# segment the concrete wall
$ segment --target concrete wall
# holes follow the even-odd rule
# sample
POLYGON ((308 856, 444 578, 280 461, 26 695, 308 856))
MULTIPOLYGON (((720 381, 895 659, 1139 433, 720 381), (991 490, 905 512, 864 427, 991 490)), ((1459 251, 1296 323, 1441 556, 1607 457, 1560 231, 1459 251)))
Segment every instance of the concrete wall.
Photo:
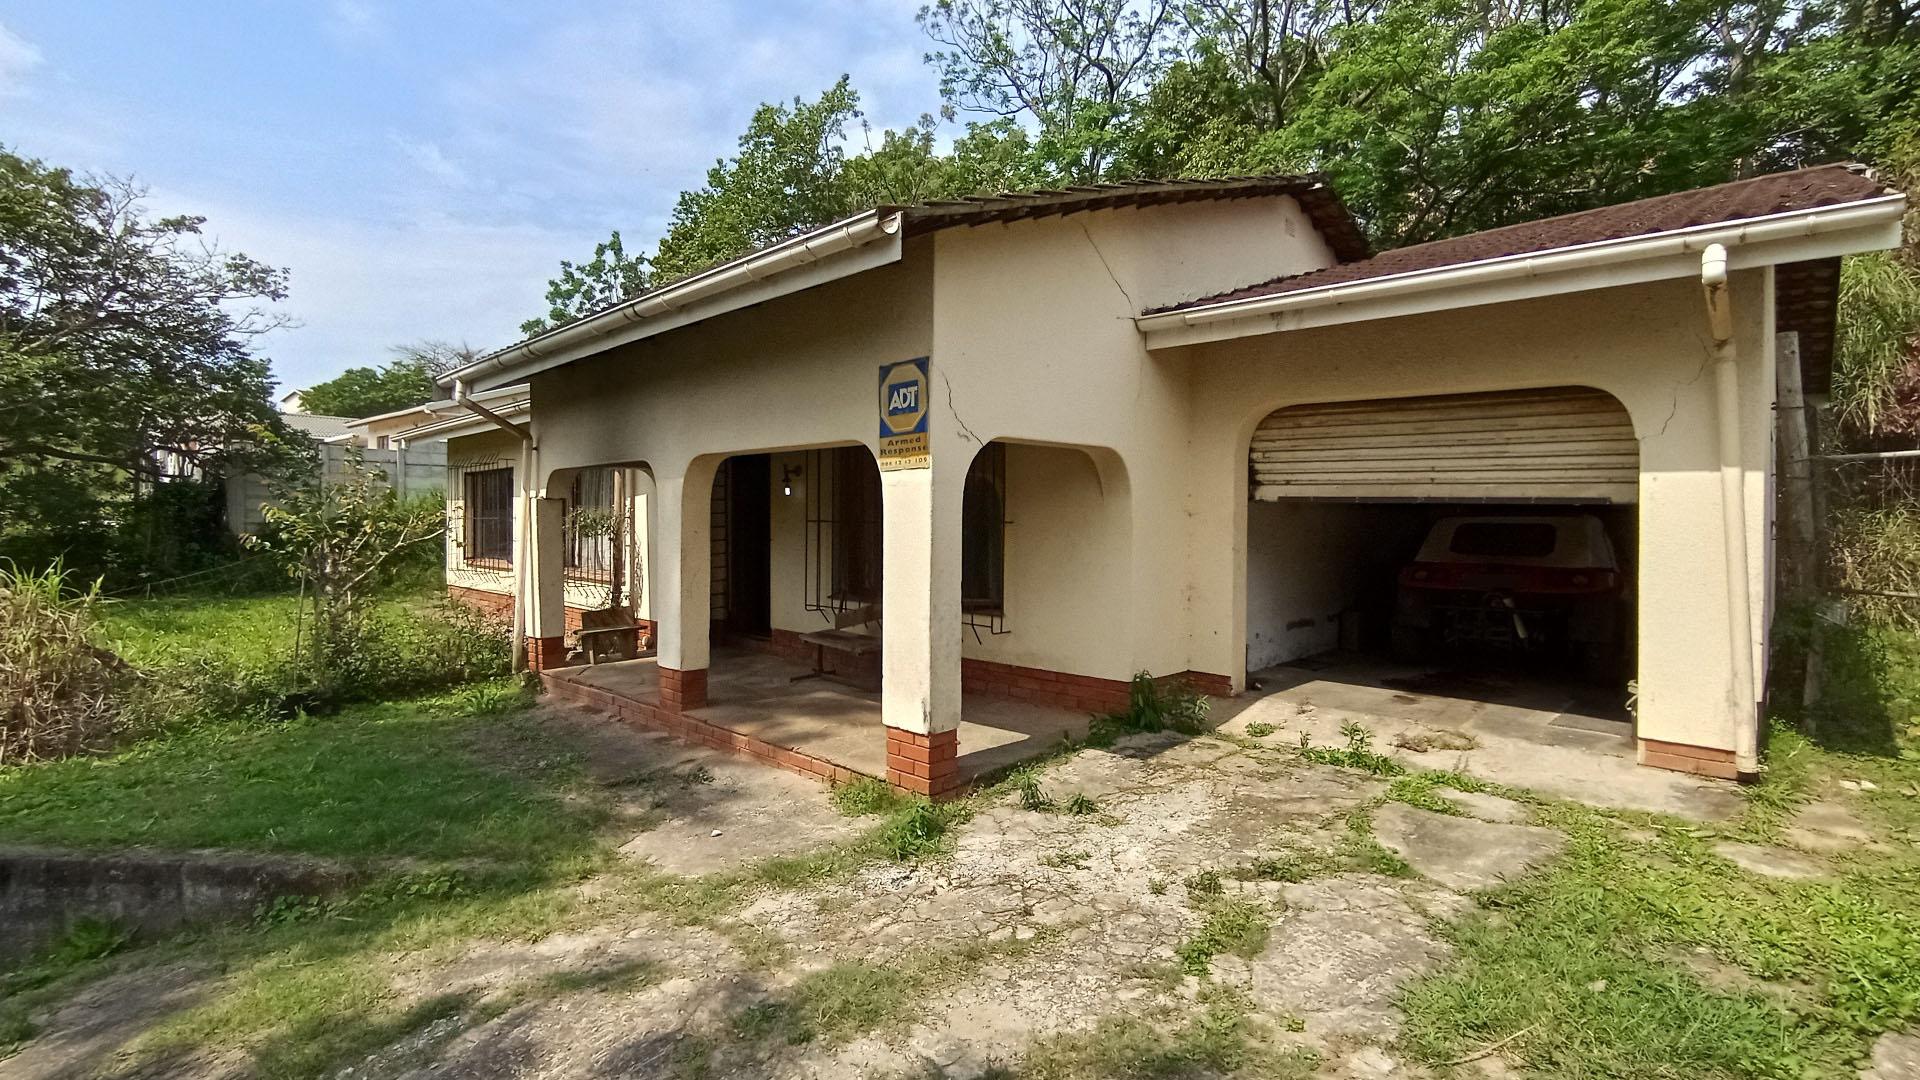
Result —
POLYGON ((1424 533, 1424 517, 1408 517, 1402 508, 1353 504, 1296 501, 1250 503, 1248 509, 1246 669, 1252 671, 1340 647, 1340 619, 1372 590, 1391 589, 1399 566, 1393 554, 1406 546, 1404 537, 1424 533))
MULTIPOLYGON (((391 449, 365 449, 360 451, 362 462, 367 466, 382 470, 401 492, 408 496, 423 495, 443 489, 446 483, 446 446, 440 442, 412 446, 402 453, 391 449)), ((264 507, 272 502, 273 493, 269 484, 258 475, 244 474, 226 480, 227 516, 229 530, 241 535, 256 532, 264 523, 264 507)), ((321 476, 330 480, 339 478, 346 470, 350 449, 342 444, 318 444, 321 476)))
MULTIPOLYGON (((1554 298, 1251 337, 1177 350, 1193 386, 1192 446, 1185 468, 1193 483, 1187 500, 1190 666, 1203 670, 1239 666, 1248 651, 1247 444, 1255 424, 1274 409, 1301 403, 1567 385, 1594 386, 1619 398, 1632 418, 1640 448, 1638 670, 1641 737, 1721 750, 1733 747, 1729 693, 1752 700, 1758 688, 1731 688, 1715 413, 1703 305, 1697 280, 1678 280, 1554 298)), ((1764 636, 1761 622, 1773 374, 1770 270, 1753 270, 1734 276, 1749 562, 1757 672, 1764 636)))

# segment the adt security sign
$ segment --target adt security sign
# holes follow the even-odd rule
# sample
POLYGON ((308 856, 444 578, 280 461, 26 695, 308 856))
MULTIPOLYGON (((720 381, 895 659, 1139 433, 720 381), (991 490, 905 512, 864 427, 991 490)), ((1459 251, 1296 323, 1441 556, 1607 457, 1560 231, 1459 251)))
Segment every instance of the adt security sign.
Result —
POLYGON ((884 471, 930 467, 930 446, 928 433, 929 369, 928 357, 915 359, 881 366, 879 382, 879 468, 884 471))

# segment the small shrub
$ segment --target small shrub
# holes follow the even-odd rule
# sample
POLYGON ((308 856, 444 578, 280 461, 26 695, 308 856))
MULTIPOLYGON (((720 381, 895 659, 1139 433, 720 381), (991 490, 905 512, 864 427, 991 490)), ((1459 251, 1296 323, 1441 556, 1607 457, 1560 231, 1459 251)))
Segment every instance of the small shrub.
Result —
POLYGON ((899 808, 903 800, 900 794, 883 781, 872 777, 860 776, 849 782, 834 785, 830 795, 831 803, 844 815, 853 817, 888 814, 899 808))
POLYGON ((1171 730, 1186 734, 1203 732, 1210 705, 1207 698, 1182 681, 1173 681, 1162 685, 1147 671, 1141 671, 1132 678, 1129 690, 1129 704, 1126 711, 1101 717, 1099 726, 1109 731, 1148 732, 1171 730))
POLYGON ((936 854, 942 849, 951 820, 950 812, 925 799, 916 798, 889 816, 879 835, 878 842, 881 851, 896 862, 915 861, 936 854))
POLYGON ((1048 812, 1054 808, 1052 801, 1046 794, 1037 776, 1030 772, 1019 774, 1013 782, 1021 807, 1026 810, 1034 812, 1048 812))

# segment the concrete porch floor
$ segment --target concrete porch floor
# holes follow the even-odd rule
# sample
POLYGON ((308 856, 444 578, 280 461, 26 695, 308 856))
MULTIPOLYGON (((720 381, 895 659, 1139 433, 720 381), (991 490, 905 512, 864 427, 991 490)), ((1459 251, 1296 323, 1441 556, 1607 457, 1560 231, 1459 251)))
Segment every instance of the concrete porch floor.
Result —
MULTIPOLYGON (((708 671, 708 706, 688 712, 688 717, 875 777, 884 777, 886 749, 879 694, 821 677, 794 682, 810 668, 784 658, 737 647, 715 647, 708 671)), ((964 782, 1054 750, 1067 736, 1082 737, 1088 732, 1089 715, 972 693, 964 695, 958 738, 958 772, 964 782)), ((635 660, 549 670, 548 677, 597 689, 633 701, 655 703, 658 699, 658 670, 653 657, 635 660)))

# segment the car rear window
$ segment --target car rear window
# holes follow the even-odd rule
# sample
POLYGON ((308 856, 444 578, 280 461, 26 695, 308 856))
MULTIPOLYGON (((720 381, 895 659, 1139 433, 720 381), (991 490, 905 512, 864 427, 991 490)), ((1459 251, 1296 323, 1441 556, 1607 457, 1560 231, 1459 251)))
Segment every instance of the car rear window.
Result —
POLYGON ((1456 526, 1452 534, 1449 550, 1452 554, 1482 557, 1543 557, 1551 555, 1555 549, 1557 536, 1556 526, 1549 523, 1485 522, 1465 522, 1456 526))

